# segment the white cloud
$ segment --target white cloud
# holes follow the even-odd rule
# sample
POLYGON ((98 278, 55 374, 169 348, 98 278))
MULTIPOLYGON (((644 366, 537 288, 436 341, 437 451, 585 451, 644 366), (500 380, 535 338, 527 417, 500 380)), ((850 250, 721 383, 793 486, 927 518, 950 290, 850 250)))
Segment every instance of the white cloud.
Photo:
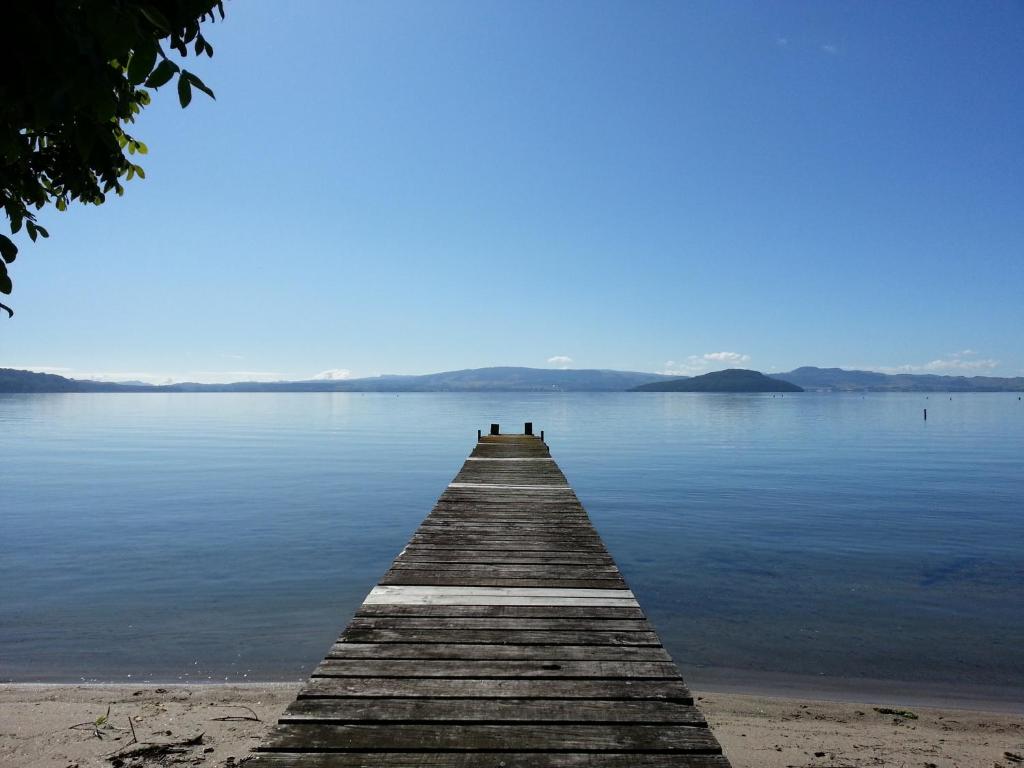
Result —
POLYGON ((17 370, 26 370, 41 373, 48 373, 60 375, 65 375, 74 370, 70 367, 54 366, 24 365, 5 365, 2 367, 8 367, 17 370))
POLYGON ((703 356, 705 360, 719 362, 724 362, 734 364, 743 363, 747 362, 751 359, 749 355, 732 352, 716 352, 712 353, 708 353, 703 356))
POLYGON ((699 374, 707 371, 713 367, 720 367, 724 364, 727 366, 732 367, 749 362, 752 358, 748 355, 732 352, 723 351, 707 353, 700 355, 691 355, 681 361, 667 360, 661 373, 667 375, 681 376, 699 374))
POLYGON ((555 355, 547 359, 548 364, 558 367, 562 369, 567 369, 572 364, 573 360, 571 357, 563 355, 555 355))
POLYGON ((242 380, 249 381, 273 381, 282 379, 283 374, 279 372, 259 371, 197 371, 187 375, 197 376, 201 379, 187 379, 191 381, 198 381, 218 383, 228 383, 242 380))
POLYGON ((828 43, 821 45, 821 50, 825 53, 830 55, 834 55, 838 54, 839 50, 837 46, 833 44, 828 43))
POLYGON ((788 46, 789 42, 788 38, 783 36, 777 36, 775 40, 776 44, 781 47, 785 47, 788 46))
POLYGON ((891 367, 880 366, 878 370, 888 373, 930 373, 953 372, 969 372, 990 371, 1000 366, 1000 360, 992 359, 965 360, 956 358, 943 359, 939 358, 922 364, 907 364, 891 367))
POLYGON ((931 373, 940 374, 944 373, 957 374, 971 373, 976 374, 992 370, 1000 366, 1000 361, 996 359, 978 357, 978 353, 971 349, 965 349, 960 351, 951 353, 945 357, 932 360, 922 364, 907 364, 889 367, 880 366, 876 369, 885 373, 931 373))
POLYGON ((92 372, 71 370, 71 371, 59 374, 69 378, 109 382, 137 381, 150 384, 167 383, 168 377, 148 372, 125 371, 121 372, 92 372))
POLYGON ((149 372, 129 371, 108 372, 96 371, 81 371, 67 366, 56 366, 18 365, 12 367, 22 370, 59 375, 63 377, 82 380, 83 379, 108 382, 127 381, 140 381, 148 383, 164 383, 161 375, 149 372))
POLYGON ((81 370, 63 366, 44 366, 25 365, 10 367, 43 373, 50 373, 74 379, 113 382, 136 381, 151 384, 167 384, 184 382, 203 383, 229 383, 241 381, 270 381, 281 380, 283 375, 279 372, 261 371, 193 371, 178 373, 143 371, 99 371, 81 370))
POLYGON ((319 373, 312 378, 315 380, 342 380, 352 378, 352 372, 347 369, 329 369, 319 373))

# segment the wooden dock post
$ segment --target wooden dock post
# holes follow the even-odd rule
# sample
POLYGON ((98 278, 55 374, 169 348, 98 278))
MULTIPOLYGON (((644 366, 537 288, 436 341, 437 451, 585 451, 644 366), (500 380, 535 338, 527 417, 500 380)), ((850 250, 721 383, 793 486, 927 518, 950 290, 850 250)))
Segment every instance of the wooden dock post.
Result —
POLYGON ((524 434, 527 436, 533 436, 533 422, 525 422, 524 427, 524 434))
POLYGON ((253 765, 259 768, 414 768, 497 768, 729 768, 729 763, 670 658, 542 439, 527 435, 499 435, 482 436, 462 468, 289 707, 257 749, 253 765))
POLYGON ((490 436, 499 436, 499 424, 493 422, 490 426, 490 436))

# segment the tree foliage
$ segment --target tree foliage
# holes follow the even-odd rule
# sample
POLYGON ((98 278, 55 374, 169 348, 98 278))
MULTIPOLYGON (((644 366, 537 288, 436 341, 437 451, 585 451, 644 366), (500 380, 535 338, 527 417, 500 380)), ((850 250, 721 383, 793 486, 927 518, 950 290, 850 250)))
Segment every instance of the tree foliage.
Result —
MULTIPOLYGON (((173 61, 169 53, 213 56, 213 47, 202 33, 201 24, 224 16, 222 0, 9 0, 0 6, 0 201, 13 235, 23 229, 32 241, 50 234, 37 220, 35 213, 50 203, 63 212, 73 201, 101 205, 109 193, 124 194, 123 182, 146 174, 134 160, 148 152, 145 144, 125 130, 151 99, 151 92, 175 82, 180 106, 189 105, 195 88, 213 98, 214 94, 197 76, 173 61)), ((0 233, 0 293, 9 294, 13 286, 8 269, 19 251, 12 239, 0 233)))

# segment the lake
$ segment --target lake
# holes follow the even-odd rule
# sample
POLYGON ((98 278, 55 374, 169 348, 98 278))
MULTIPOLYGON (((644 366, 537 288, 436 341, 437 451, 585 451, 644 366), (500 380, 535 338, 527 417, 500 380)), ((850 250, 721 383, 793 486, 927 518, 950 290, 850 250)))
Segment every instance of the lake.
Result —
POLYGON ((0 394, 0 423, 4 444, 0 514, 0 680, 70 682, 300 680, 307 675, 439 496, 473 446, 477 430, 495 421, 514 432, 528 419, 545 432, 550 448, 691 685, 787 692, 862 691, 969 701, 1024 703, 1024 405, 1015 394, 796 394, 787 396, 665 393, 483 394, 0 394))

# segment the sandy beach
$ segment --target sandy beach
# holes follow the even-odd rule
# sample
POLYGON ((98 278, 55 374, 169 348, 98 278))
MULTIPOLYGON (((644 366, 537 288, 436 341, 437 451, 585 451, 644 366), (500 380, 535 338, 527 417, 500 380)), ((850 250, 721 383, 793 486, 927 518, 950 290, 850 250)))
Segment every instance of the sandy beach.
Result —
MULTIPOLYGON (((298 684, 197 685, 183 686, 40 685, 10 684, 0 686, 0 765, 4 768, 75 768, 162 765, 236 766, 246 761, 252 748, 296 694, 298 684)), ((1024 764, 1024 715, 948 708, 878 706, 903 713, 881 712, 870 704, 700 692, 698 702, 735 768, 835 768, 851 766, 901 766, 923 768, 1010 768, 1024 764)))

